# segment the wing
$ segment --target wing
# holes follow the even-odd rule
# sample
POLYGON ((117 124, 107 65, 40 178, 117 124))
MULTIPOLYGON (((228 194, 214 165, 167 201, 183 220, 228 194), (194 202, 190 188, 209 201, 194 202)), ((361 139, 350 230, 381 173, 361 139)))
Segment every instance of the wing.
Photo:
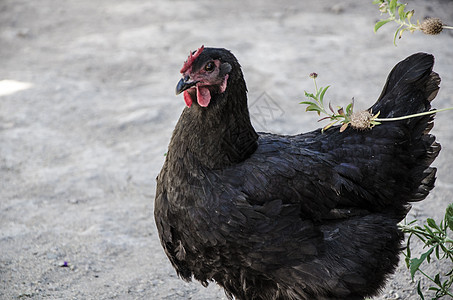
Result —
POLYGON ((294 136, 284 136, 261 134, 258 149, 249 159, 234 167, 222 170, 220 174, 222 181, 241 189, 251 204, 261 205, 278 199, 286 204, 300 204, 302 217, 317 220, 331 216, 333 209, 353 209, 373 211, 392 211, 396 214, 403 214, 405 210, 404 205, 411 201, 415 201, 426 196, 416 192, 420 184, 414 177, 423 177, 424 171, 426 183, 434 179, 434 172, 425 172, 426 166, 417 166, 417 160, 426 160, 426 150, 413 154, 414 141, 410 141, 410 134, 403 127, 384 124, 367 131, 360 131, 349 129, 340 133, 337 127, 322 133, 318 130, 310 133, 294 136))

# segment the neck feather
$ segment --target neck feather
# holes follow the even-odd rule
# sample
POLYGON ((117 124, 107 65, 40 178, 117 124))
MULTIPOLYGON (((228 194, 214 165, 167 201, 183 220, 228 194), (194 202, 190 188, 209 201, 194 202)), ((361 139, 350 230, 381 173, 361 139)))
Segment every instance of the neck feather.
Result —
POLYGON ((183 156, 185 151, 189 151, 197 161, 209 168, 219 168, 239 163, 247 158, 256 150, 258 135, 252 126, 247 106, 247 93, 245 83, 242 77, 234 81, 229 81, 229 85, 225 92, 221 94, 214 95, 208 107, 201 107, 195 103, 189 108, 185 108, 178 122, 170 144, 170 150, 178 152, 183 156))

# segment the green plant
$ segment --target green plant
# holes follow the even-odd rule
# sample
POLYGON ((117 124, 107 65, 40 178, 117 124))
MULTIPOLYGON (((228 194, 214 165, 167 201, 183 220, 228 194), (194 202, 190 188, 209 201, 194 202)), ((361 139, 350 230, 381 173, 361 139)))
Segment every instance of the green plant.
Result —
POLYGON ((377 32, 379 28, 388 23, 393 21, 399 25, 394 35, 394 43, 396 46, 396 38, 400 39, 405 31, 413 32, 419 30, 426 34, 435 35, 441 33, 443 29, 453 29, 453 27, 445 25, 439 18, 429 18, 421 23, 417 20, 416 24, 412 24, 411 19, 415 12, 414 10, 409 11, 405 11, 407 4, 403 4, 395 0, 373 0, 373 4, 377 4, 382 15, 387 13, 388 17, 377 22, 374 27, 374 32, 377 32))
MULTIPOLYGON (((430 290, 435 292, 435 297, 431 299, 438 299, 444 296, 448 296, 453 297, 452 285, 453 283, 453 269, 442 276, 438 273, 432 276, 421 270, 421 267, 425 261, 430 264, 433 253, 438 260, 449 261, 453 265, 453 240, 449 235, 453 230, 453 203, 448 206, 443 220, 438 225, 432 218, 428 218, 423 226, 417 225, 417 219, 407 224, 405 223, 399 225, 404 234, 408 234, 406 250, 404 254, 407 267, 410 271, 412 281, 417 271, 433 283, 434 285, 429 287, 430 290), (427 250, 418 257, 412 257, 411 240, 414 236, 423 242, 424 246, 427 250)), ((419 280, 417 286, 417 291, 421 299, 425 299, 421 287, 419 280)))
POLYGON ((317 82, 316 84, 317 73, 311 73, 309 77, 313 79, 315 87, 315 94, 305 91, 305 96, 311 100, 307 101, 303 101, 299 104, 308 104, 306 111, 313 111, 317 112, 319 117, 322 114, 328 115, 318 120, 320 121, 328 119, 332 122, 322 128, 323 131, 338 123, 342 124, 339 131, 343 132, 347 128, 350 123, 352 127, 360 129, 370 128, 376 125, 381 124, 375 120, 379 113, 373 116, 371 112, 367 112, 360 117, 353 113, 354 97, 351 102, 345 109, 342 107, 338 107, 336 113, 329 102, 329 107, 330 113, 324 108, 324 97, 327 90, 330 86, 322 87, 318 89, 317 82), (360 125, 359 119, 363 119, 365 122, 364 126, 360 125))
POLYGON ((354 97, 351 102, 351 103, 346 106, 346 109, 338 105, 336 113, 329 101, 329 108, 330 112, 325 108, 324 99, 327 89, 331 86, 322 87, 318 88, 316 81, 318 74, 316 73, 312 73, 308 76, 313 79, 315 87, 315 93, 310 93, 305 90, 305 96, 310 100, 301 102, 299 103, 308 105, 306 111, 316 111, 319 117, 322 114, 327 115, 318 121, 327 120, 332 121, 327 125, 323 127, 322 131, 326 130, 332 126, 338 123, 342 125, 340 128, 340 132, 342 132, 350 125, 352 128, 361 130, 370 129, 375 126, 387 121, 397 121, 410 118, 437 113, 438 112, 449 110, 453 110, 453 107, 429 111, 410 115, 391 118, 378 118, 380 111, 375 114, 371 111, 366 110, 357 112, 353 112, 354 104, 354 97))

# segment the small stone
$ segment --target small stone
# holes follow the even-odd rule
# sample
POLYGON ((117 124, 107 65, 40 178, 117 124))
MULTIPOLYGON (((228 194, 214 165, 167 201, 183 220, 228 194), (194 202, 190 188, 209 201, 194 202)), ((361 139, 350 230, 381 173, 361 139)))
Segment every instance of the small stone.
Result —
POLYGON ((338 3, 336 4, 331 7, 331 11, 335 14, 340 14, 344 12, 344 8, 342 4, 340 3, 338 3))
POLYGON ((21 28, 23 29, 18 30, 16 34, 18 37, 22 38, 26 38, 30 36, 30 29, 26 28, 21 28))
POLYGON ((69 267, 69 265, 67 261, 64 261, 59 263, 59 267, 69 267))

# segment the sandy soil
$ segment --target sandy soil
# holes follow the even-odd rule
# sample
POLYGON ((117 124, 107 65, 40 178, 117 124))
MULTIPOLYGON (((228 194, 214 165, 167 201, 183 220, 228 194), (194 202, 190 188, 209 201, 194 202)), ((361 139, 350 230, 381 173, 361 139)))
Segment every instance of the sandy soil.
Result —
MULTIPOLYGON (((301 104, 304 90, 313 89, 308 73, 317 72, 319 85, 332 85, 327 95, 334 104, 345 104, 354 96, 359 106, 366 108, 377 98, 388 73, 397 62, 416 51, 432 52, 436 57, 436 70, 442 77, 442 87, 435 102, 436 107, 453 106, 453 35, 447 32, 435 37, 407 33, 395 48, 392 43, 393 25, 386 25, 375 35, 372 29, 380 14, 370 1, 245 1, 111 1, 1 0, 0 5, 0 80, 11 80, 22 83, 20 91, 6 93, 5 86, 12 87, 11 82, 1 81, 0 113, 0 299, 34 298, 69 299, 225 299, 222 291, 213 283, 206 289, 197 283, 186 283, 178 279, 160 246, 153 218, 155 178, 161 167, 172 130, 184 104, 182 96, 174 97, 174 89, 179 77, 179 70, 188 52, 202 45, 230 48, 242 63, 248 85, 252 116, 257 129, 281 133, 297 133, 317 128, 316 115, 305 113, 301 104)), ((453 194, 453 138, 451 112, 438 115, 434 131, 444 148, 435 163, 438 168, 437 187, 426 200, 414 206, 410 214, 412 218, 441 217, 453 194)), ((417 299, 414 285, 402 263, 378 299, 417 299)), ((416 9, 416 17, 437 16, 453 24, 453 1, 410 1, 410 7, 416 9)), ((430 270, 437 268, 449 269, 453 266, 433 265, 430 270)))

